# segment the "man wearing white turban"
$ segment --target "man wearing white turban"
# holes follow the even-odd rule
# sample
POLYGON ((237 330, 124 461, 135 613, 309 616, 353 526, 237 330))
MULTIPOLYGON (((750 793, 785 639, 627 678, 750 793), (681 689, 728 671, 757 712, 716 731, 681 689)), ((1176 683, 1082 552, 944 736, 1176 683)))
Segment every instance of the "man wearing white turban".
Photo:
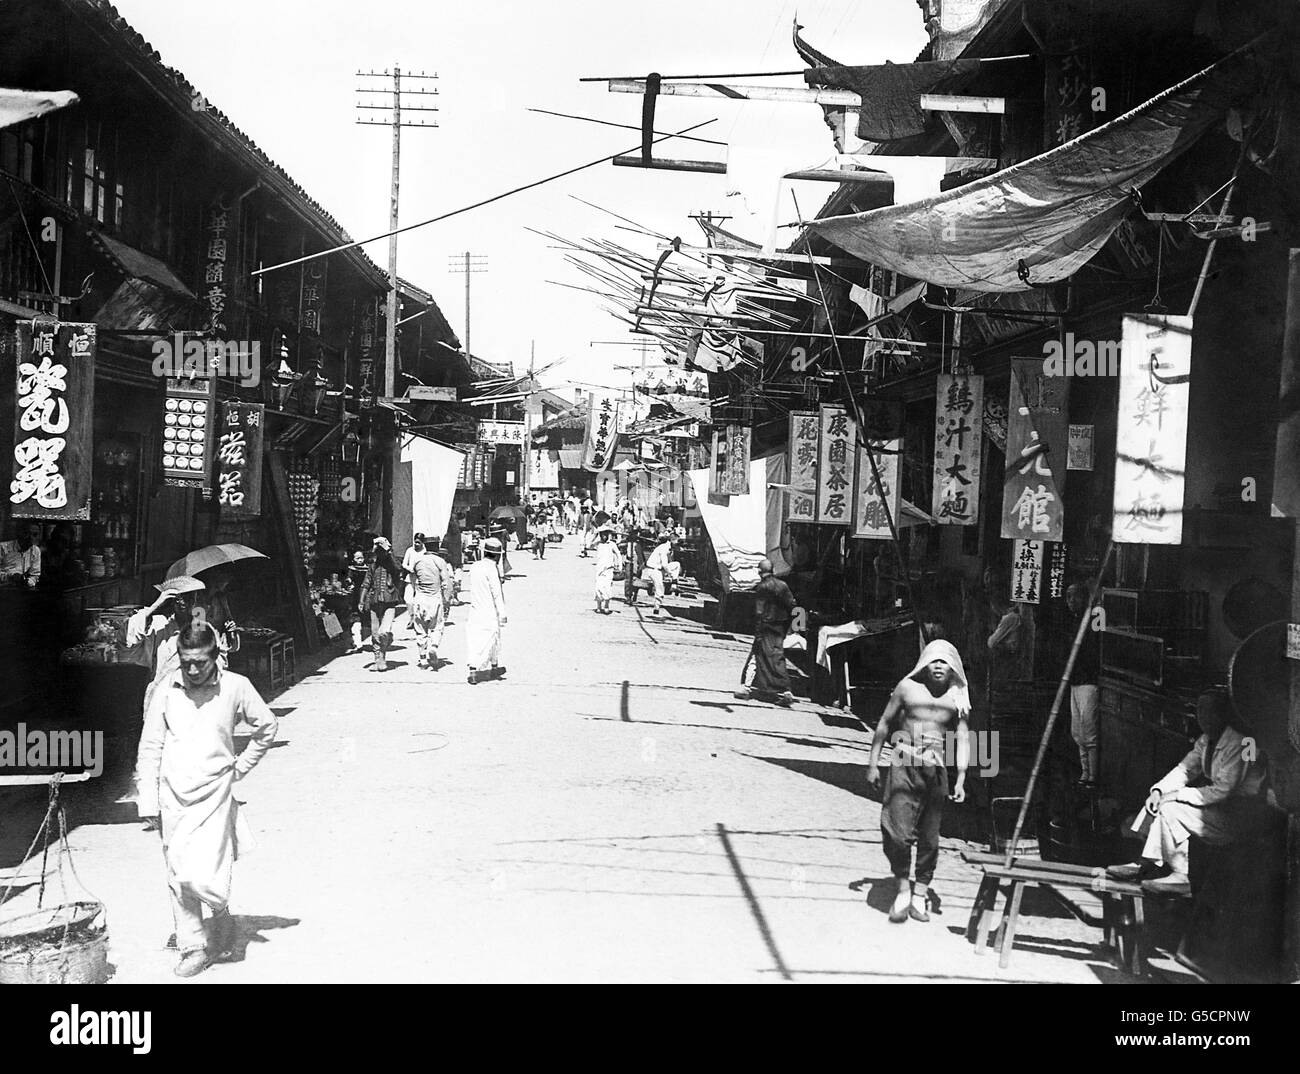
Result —
POLYGON ((967 680, 959 653, 948 641, 936 640, 927 644, 913 670, 894 689, 873 736, 867 781, 874 790, 880 786, 879 762, 887 736, 894 749, 882 801, 881 825, 884 849, 899 887, 890 914, 890 922, 928 921, 928 889, 937 865, 943 804, 949 793, 945 747, 955 736, 957 776, 950 796, 955 803, 965 801, 965 776, 970 754, 968 723, 971 707, 967 680), (910 882, 912 847, 916 846, 915 883, 910 882))

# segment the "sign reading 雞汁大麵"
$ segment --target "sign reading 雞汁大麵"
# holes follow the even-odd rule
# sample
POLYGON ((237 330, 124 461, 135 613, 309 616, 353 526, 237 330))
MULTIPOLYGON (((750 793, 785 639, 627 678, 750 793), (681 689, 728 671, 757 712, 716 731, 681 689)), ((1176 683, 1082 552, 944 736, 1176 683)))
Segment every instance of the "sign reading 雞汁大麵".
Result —
POLYGON ((968 525, 977 522, 980 493, 982 438, 982 420, 984 412, 983 376, 973 375, 941 375, 937 378, 936 419, 936 435, 933 474, 932 514, 937 523, 947 525, 968 525))

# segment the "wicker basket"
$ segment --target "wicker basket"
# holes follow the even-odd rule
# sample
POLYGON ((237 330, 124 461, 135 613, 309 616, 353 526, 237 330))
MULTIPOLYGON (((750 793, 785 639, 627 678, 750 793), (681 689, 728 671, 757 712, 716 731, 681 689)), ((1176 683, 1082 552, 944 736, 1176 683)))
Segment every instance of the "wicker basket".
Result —
POLYGON ((99 902, 84 901, 66 903, 21 914, 0 922, 0 984, 101 984, 108 980, 107 946, 108 938, 105 907, 99 902))

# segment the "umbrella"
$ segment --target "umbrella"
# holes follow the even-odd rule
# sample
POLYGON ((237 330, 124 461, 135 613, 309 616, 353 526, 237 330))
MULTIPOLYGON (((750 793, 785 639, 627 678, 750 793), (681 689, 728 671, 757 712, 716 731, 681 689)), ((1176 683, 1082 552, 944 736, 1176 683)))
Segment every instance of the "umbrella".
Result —
POLYGON ((526 516, 522 508, 511 506, 501 506, 494 509, 489 516, 489 520, 496 520, 500 518, 506 518, 514 520, 526 516))
POLYGON ((211 568, 248 559, 267 559, 265 555, 244 545, 232 543, 209 546, 191 553, 172 564, 166 575, 168 579, 178 576, 195 576, 211 568))

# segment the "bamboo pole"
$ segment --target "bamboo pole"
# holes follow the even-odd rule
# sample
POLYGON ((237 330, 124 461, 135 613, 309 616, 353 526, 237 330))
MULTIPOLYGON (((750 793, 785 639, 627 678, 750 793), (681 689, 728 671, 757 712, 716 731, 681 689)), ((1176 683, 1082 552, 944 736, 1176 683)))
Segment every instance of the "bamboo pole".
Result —
POLYGON ((1092 612, 1099 590, 1113 554, 1114 542, 1113 537, 1109 540, 1096 578, 1090 587, 1088 604, 1080 620, 1073 644, 1063 671, 1031 772, 1012 837, 1006 852, 1004 867, 1010 868, 1014 860, 1023 828, 1032 800, 1033 795, 1054 727, 1086 632, 1090 627, 1092 612))

